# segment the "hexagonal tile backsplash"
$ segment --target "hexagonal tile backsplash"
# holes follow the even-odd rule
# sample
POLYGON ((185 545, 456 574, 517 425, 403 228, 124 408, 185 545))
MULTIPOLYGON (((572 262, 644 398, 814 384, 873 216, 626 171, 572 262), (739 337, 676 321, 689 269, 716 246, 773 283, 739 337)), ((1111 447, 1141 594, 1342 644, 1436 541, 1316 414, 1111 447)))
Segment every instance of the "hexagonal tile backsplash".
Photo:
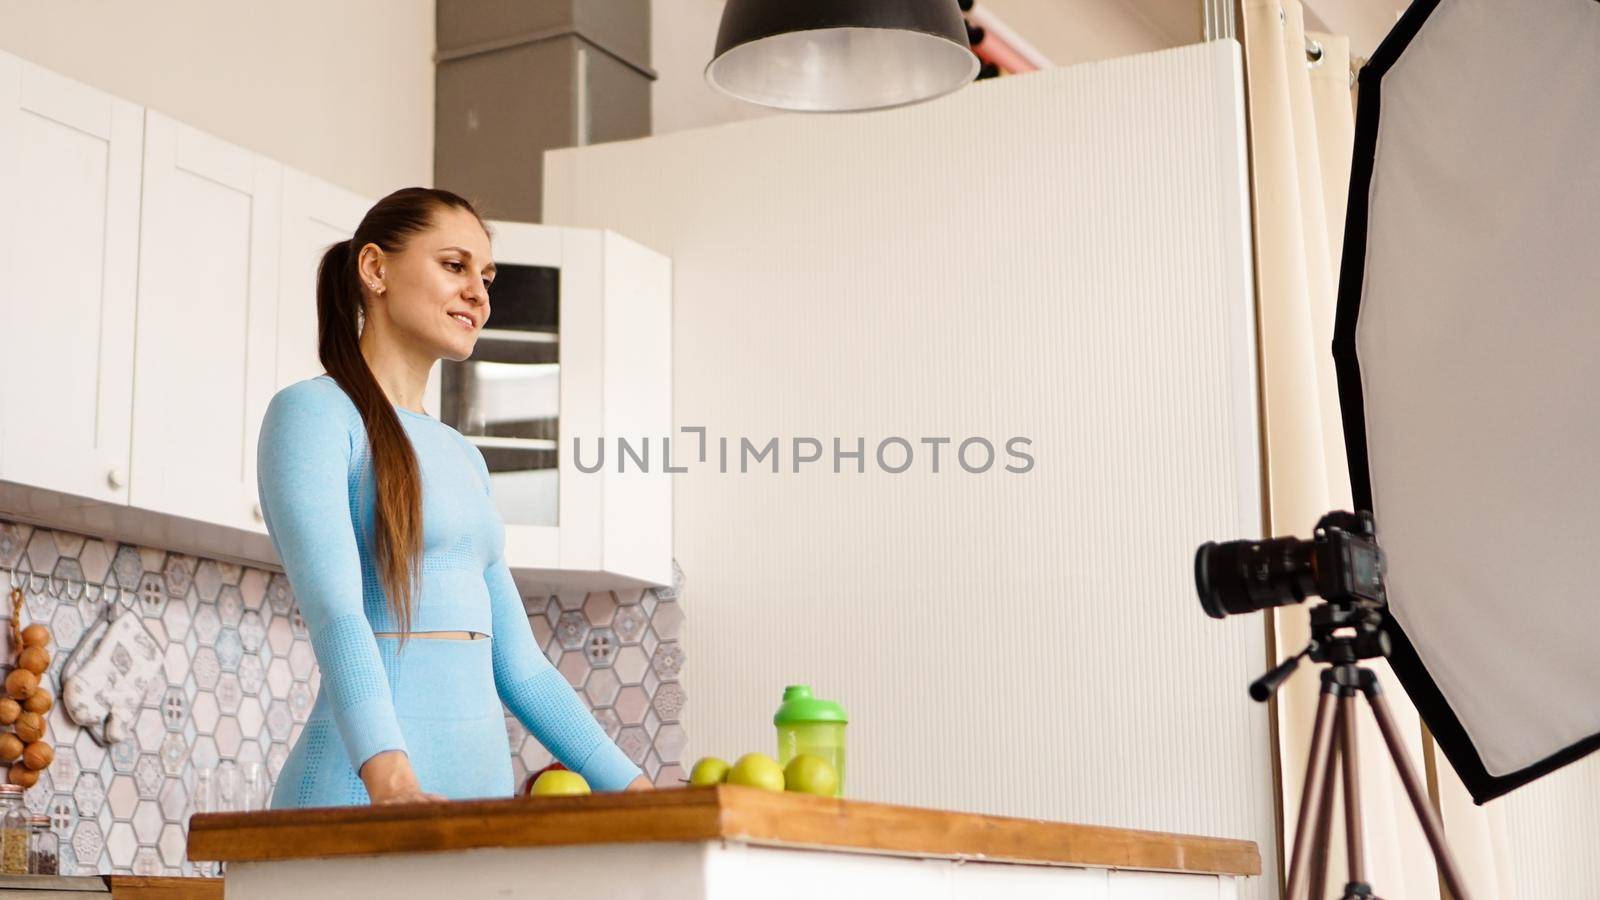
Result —
MULTIPOLYGON (((60 837, 62 874, 195 875, 184 854, 194 769, 224 761, 263 762, 274 781, 309 712, 320 680, 307 634, 286 577, 282 573, 0 520, 0 566, 15 566, 24 556, 33 572, 123 587, 153 635, 166 645, 165 680, 153 684, 124 742, 104 749, 67 718, 58 702, 48 715, 47 738, 56 749, 55 761, 25 797, 31 810, 47 813, 60 837)), ((562 592, 523 598, 536 639, 618 745, 659 785, 675 785, 684 777, 682 711, 681 572, 672 589, 623 592, 562 592)), ((24 619, 49 624, 55 639, 46 684, 58 698, 60 666, 101 610, 74 584, 61 596, 27 593, 24 619)), ((553 758, 509 713, 506 720, 517 784, 553 758)), ((0 651, 9 662, 9 602, 0 605, 0 651)))

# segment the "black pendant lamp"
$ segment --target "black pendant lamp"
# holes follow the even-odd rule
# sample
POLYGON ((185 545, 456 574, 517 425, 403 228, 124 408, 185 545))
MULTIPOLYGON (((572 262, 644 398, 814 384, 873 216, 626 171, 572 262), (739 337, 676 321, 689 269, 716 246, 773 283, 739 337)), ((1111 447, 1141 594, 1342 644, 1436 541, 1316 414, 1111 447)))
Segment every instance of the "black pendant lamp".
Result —
POLYGON ((707 81, 722 92, 754 103, 793 111, 838 112, 874 110, 919 102, 948 94, 973 80, 981 64, 968 45, 966 27, 957 0, 728 0, 721 21, 714 58, 704 71, 707 81))

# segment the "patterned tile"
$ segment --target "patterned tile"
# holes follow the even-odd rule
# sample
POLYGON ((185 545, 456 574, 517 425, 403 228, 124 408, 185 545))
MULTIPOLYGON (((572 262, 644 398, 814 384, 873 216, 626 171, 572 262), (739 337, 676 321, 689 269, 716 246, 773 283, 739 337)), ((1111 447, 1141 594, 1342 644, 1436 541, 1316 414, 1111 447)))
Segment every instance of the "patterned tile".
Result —
POLYGON ((640 685, 630 685, 621 689, 612 705, 623 723, 630 724, 641 724, 651 701, 640 685))
POLYGON ((19 561, 31 530, 31 526, 12 523, 0 523, 0 565, 13 566, 19 561))
POLYGON ((203 602, 215 601, 223 582, 221 571, 217 562, 206 559, 199 562, 195 572, 193 581, 198 598, 203 602))
POLYGON ((193 657, 191 668, 196 684, 201 690, 208 691, 214 690, 221 673, 221 666, 218 660, 216 652, 212 647, 203 646, 198 648, 193 657))
POLYGON ((675 723, 661 726, 654 738, 654 750, 661 760, 671 762, 682 762, 682 752, 687 741, 687 737, 682 726, 675 723))
POLYGON ((586 681, 584 691, 592 708, 610 706, 615 699, 621 686, 616 673, 609 668, 593 670, 586 681))
POLYGON ((167 823, 162 829, 158 845, 162 861, 169 871, 179 866, 184 862, 186 853, 186 836, 182 828, 177 823, 167 823))
POLYGON ((561 614, 555 625, 555 633, 560 646, 566 650, 578 650, 583 648, 589 632, 589 625, 583 614, 577 611, 569 611, 561 614))
POLYGON ((294 678, 299 681, 304 681, 308 679, 315 664, 314 654, 309 643, 305 641, 297 641, 291 649, 289 655, 289 665, 294 678))
POLYGON ((591 630, 585 643, 585 651, 590 665, 597 668, 612 666, 618 646, 617 638, 611 628, 598 627, 591 630))
POLYGON ((132 860, 138 849, 138 839, 131 824, 119 821, 113 824, 106 837, 106 845, 111 857, 111 861, 114 866, 127 868, 131 871, 132 860))
POLYGON ((168 596, 182 598, 187 594, 193 582, 197 561, 194 557, 178 553, 169 553, 164 569, 165 583, 168 596))
POLYGON ((157 876, 162 874, 164 869, 161 856, 157 848, 152 846, 141 846, 136 853, 130 868, 133 875, 150 876, 157 876))
POLYGON ((650 748, 650 737, 641 726, 625 726, 620 731, 616 739, 617 746, 636 764, 642 764, 650 748))
POLYGON ((638 643, 647 628, 648 617, 641 608, 635 605, 619 607, 612 619, 612 627, 619 640, 626 644, 638 643))
POLYGON ((33 572, 44 573, 52 571, 60 555, 52 533, 44 528, 34 531, 27 543, 26 556, 33 572))
POLYGON ((243 653, 240 637, 236 629, 224 627, 217 637, 215 646, 218 659, 222 668, 229 672, 236 672, 243 653))
POLYGON ((659 604, 651 617, 651 628, 661 640, 679 640, 682 625, 684 620, 682 609, 677 602, 659 604))
POLYGON ((221 628, 221 617, 215 606, 210 604, 203 604, 196 610, 192 626, 195 634, 202 645, 209 645, 214 643, 221 628))
POLYGON ((135 767, 134 776, 135 783, 139 797, 147 800, 157 798, 163 782, 163 771, 159 756, 155 753, 143 753, 135 767))
POLYGON ((106 762, 102 764, 101 771, 103 776, 107 777, 107 770, 122 774, 130 774, 136 766, 139 754, 139 749, 136 737, 109 746, 105 754, 106 762))
POLYGON ((262 608, 270 576, 265 570, 249 568, 244 570, 238 582, 238 586, 247 609, 260 611, 262 608))
POLYGON ((164 823, 163 815, 157 802, 153 800, 140 800, 132 818, 135 835, 141 844, 154 845, 159 838, 161 829, 164 823))
POLYGON ((684 655, 680 645, 675 642, 663 642, 656 650, 651 664, 656 675, 663 681, 676 681, 681 672, 684 662, 684 655))
POLYGON ((620 649, 613 666, 614 670, 623 684, 639 684, 651 662, 640 646, 625 646, 620 649))
POLYGON ((103 836, 98 822, 91 820, 80 820, 76 827, 72 836, 71 843, 77 858, 85 860, 94 860, 98 858, 103 847, 103 836))
POLYGON ((112 566, 118 585, 125 589, 133 590, 138 588, 143 572, 143 566, 139 549, 132 545, 119 545, 112 566))
POLYGON ((588 593, 584 606, 583 611, 591 626, 604 627, 610 625, 618 604, 617 595, 612 591, 601 591, 588 593))
POLYGON ((177 778, 169 777, 164 780, 158 799, 160 809, 163 816, 168 822, 180 823, 184 822, 188 804, 188 793, 182 781, 177 778))
POLYGON ((189 746, 182 733, 169 733, 163 740, 159 752, 163 770, 168 776, 179 775, 183 770, 184 764, 187 759, 189 746))
POLYGON ((199 733, 204 734, 213 734, 220 715, 220 711, 214 694, 203 690, 196 697, 191 709, 191 716, 199 733))
POLYGON ((138 799, 137 787, 132 776, 125 774, 117 774, 113 778, 107 793, 106 801, 114 819, 123 820, 129 819, 133 815, 138 799))
POLYGON ((239 588, 232 586, 227 586, 220 589, 216 605, 219 616, 224 627, 238 627, 243 611, 243 600, 239 588))
POLYGON ((243 651, 247 654, 254 654, 259 651, 266 638, 266 626, 262 620, 259 612, 251 610, 243 613, 238 626, 238 632, 243 651))
MULTIPOLYGON (((139 607, 146 617, 159 618, 164 611, 169 595, 166 585, 162 577, 153 572, 147 572, 141 578, 138 588, 139 607)), ((183 597, 182 593, 176 596, 183 597)))
POLYGON ((293 596, 292 589, 286 575, 282 573, 276 573, 271 576, 266 592, 267 601, 274 614, 287 616, 293 604, 293 596))
POLYGON ((678 682, 659 685, 652 700, 652 707, 658 718, 664 722, 676 722, 680 717, 686 698, 685 690, 678 682))
POLYGON ((254 695, 260 693, 263 687, 265 676, 261 659, 256 655, 248 652, 241 662, 237 675, 242 693, 248 695, 254 695))

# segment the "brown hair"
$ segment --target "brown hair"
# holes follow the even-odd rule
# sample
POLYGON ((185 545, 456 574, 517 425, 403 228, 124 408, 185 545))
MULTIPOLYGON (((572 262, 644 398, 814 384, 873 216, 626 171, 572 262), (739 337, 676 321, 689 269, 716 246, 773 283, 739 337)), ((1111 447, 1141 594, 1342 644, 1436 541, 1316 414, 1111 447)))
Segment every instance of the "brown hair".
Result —
POLYGON ((360 413, 368 437, 376 498, 372 543, 375 564, 391 608, 399 622, 403 642, 410 631, 413 605, 411 600, 420 577, 423 531, 420 476, 414 450, 388 397, 377 382, 358 346, 365 306, 357 269, 359 249, 372 242, 387 253, 398 253, 410 239, 433 225, 436 214, 452 207, 470 212, 483 224, 483 220, 468 200, 446 190, 413 187, 400 189, 379 200, 365 215, 350 239, 330 246, 321 259, 317 280, 318 346, 321 365, 348 395, 360 413))

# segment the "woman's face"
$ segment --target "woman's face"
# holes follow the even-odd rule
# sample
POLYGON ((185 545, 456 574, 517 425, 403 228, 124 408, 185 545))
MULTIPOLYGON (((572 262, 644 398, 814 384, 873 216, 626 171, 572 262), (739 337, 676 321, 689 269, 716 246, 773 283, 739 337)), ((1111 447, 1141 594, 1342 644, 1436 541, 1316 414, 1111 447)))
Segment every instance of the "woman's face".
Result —
POLYGON ((435 359, 467 360, 490 313, 488 287, 495 275, 488 236, 474 215, 464 209, 448 208, 436 212, 432 227, 413 236, 399 253, 377 253, 374 244, 364 248, 360 268, 370 309, 380 309, 386 320, 385 335, 435 359), (380 295, 374 288, 375 284, 383 289, 380 295))

